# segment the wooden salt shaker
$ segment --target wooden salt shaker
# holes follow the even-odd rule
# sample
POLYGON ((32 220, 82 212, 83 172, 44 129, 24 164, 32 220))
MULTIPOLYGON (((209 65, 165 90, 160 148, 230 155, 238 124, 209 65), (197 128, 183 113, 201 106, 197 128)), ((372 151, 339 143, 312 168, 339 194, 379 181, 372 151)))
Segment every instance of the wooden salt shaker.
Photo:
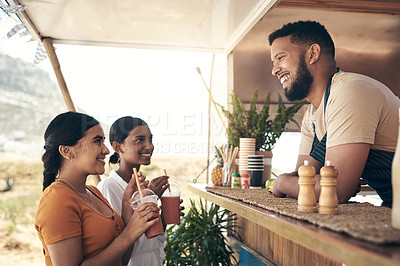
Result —
POLYGON ((337 173, 337 169, 331 165, 331 161, 327 161, 325 166, 320 169, 320 175, 321 177, 320 182, 321 190, 319 200, 319 214, 338 214, 338 202, 336 186, 337 186, 337 179, 336 181, 337 173))
POLYGON ((298 182, 299 186, 298 203, 298 212, 305 212, 310 213, 317 212, 316 202, 315 189, 314 191, 315 183, 315 178, 316 172, 315 168, 311 165, 309 165, 309 161, 305 159, 304 165, 299 167, 298 172, 299 178, 298 182))

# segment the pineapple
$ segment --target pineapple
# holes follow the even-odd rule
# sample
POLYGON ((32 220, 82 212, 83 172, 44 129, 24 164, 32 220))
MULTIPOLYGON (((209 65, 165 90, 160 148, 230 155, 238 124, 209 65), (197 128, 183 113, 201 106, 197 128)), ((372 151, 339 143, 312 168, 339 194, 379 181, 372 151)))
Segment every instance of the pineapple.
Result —
POLYGON ((223 161, 222 156, 216 146, 215 149, 215 156, 217 160, 217 166, 215 166, 212 170, 211 175, 212 183, 215 185, 221 186, 222 185, 223 167, 223 161))

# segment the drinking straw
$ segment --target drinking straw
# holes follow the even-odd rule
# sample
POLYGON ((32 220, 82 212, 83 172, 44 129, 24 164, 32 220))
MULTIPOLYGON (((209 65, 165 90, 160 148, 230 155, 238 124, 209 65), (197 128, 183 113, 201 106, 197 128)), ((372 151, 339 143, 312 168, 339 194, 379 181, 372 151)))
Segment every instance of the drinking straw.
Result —
MULTIPOLYGON (((167 176, 167 173, 165 168, 164 171, 165 176, 167 176)), ((168 189, 170 193, 171 191, 170 186, 168 186, 168 189)))
POLYGON ((223 119, 212 96, 210 89, 208 88, 206 82, 205 82, 203 77, 201 73, 201 71, 199 67, 196 67, 197 72, 198 72, 201 77, 206 88, 209 94, 210 99, 212 102, 222 122, 225 129, 226 131, 227 129, 227 128, 223 119))
POLYGON ((217 148, 219 151, 221 155, 221 157, 222 157, 224 162, 226 162, 226 159, 223 147, 219 148, 218 146, 217 148))
POLYGON ((231 169, 232 168, 235 161, 235 159, 239 150, 238 146, 237 148, 236 146, 233 150, 233 154, 232 154, 229 168, 231 169))
POLYGON ((226 160, 227 163, 228 161, 229 158, 227 157, 229 156, 228 151, 228 145, 225 145, 224 148, 224 152, 226 160))
POLYGON ((228 147, 228 151, 229 155, 228 154, 229 158, 229 162, 232 162, 233 148, 234 150, 233 146, 229 145, 228 147))
POLYGON ((143 197, 143 193, 140 186, 137 172, 136 168, 133 168, 134 173, 138 189, 141 200, 143 197))

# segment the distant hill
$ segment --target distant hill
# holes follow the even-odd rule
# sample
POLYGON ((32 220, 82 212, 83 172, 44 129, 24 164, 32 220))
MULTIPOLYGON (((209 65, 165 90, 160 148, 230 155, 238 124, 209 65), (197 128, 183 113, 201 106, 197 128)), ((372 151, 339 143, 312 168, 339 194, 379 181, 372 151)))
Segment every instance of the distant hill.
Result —
POLYGON ((34 65, 25 61, 5 55, 0 53, 0 146, 9 141, 17 141, 30 142, 39 140, 42 141, 45 128, 54 116, 61 112, 66 111, 66 108, 57 84, 50 78, 48 73, 34 65))

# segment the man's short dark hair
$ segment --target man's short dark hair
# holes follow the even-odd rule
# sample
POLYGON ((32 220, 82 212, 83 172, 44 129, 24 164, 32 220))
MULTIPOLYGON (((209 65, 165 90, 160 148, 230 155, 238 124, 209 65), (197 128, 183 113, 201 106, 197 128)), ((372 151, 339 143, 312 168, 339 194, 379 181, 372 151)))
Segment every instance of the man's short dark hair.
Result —
POLYGON ((333 41, 331 37, 324 26, 319 23, 315 21, 299 21, 295 22, 286 24, 281 28, 275 31, 269 35, 269 43, 271 46, 275 39, 282 37, 291 36, 290 39, 292 43, 299 45, 311 45, 314 43, 318 44, 321 48, 321 52, 330 55, 334 58, 335 56, 335 47, 333 41))

